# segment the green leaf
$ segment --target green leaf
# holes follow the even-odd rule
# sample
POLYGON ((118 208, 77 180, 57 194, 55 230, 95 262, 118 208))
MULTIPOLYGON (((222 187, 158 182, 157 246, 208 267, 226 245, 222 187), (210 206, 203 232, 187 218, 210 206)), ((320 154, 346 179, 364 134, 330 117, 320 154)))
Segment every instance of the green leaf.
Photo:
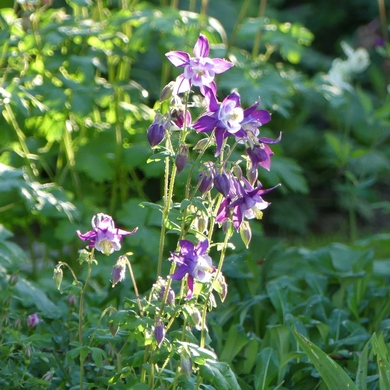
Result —
POLYGON ((230 363, 232 362, 234 358, 249 341, 247 336, 244 331, 243 327, 237 324, 230 327, 224 347, 220 355, 220 360, 230 363))
POLYGON ((207 360, 205 364, 200 367, 199 373, 201 377, 211 382, 218 389, 240 390, 240 387, 234 374, 227 363, 221 362, 216 362, 212 360, 207 360))
POLYGON ((356 375, 356 380, 355 380, 357 388, 360 390, 367 390, 367 374, 368 368, 367 370, 368 362, 368 347, 371 342, 371 340, 366 343, 366 344, 359 357, 358 367, 356 375))
POLYGON ((255 386, 255 390, 264 390, 268 389, 271 383, 276 377, 278 373, 279 369, 279 363, 276 357, 275 352, 273 348, 267 347, 262 350, 258 355, 258 359, 255 370, 255 377, 254 382, 255 386))
POLYGON ((387 347, 382 333, 378 338, 374 332, 372 338, 372 342, 373 352, 377 357, 377 363, 378 363, 380 379, 379 384, 381 390, 386 390, 390 389, 390 361, 387 347))
POLYGON ((330 390, 358 390, 358 389, 346 372, 332 359, 325 353, 306 338, 294 329, 293 328, 293 333, 300 346, 311 362, 315 367, 330 390))

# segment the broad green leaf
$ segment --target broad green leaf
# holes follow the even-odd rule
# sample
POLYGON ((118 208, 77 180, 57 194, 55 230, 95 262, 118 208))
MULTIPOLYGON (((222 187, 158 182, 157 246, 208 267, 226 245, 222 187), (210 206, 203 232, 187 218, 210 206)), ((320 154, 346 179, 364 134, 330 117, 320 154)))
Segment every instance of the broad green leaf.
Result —
POLYGON ((243 327, 239 325, 234 325, 230 327, 224 347, 220 355, 220 360, 230 363, 232 362, 234 358, 249 341, 248 337, 245 333, 243 327))
POLYGON ((272 382, 274 381, 278 374, 280 366, 274 349, 269 347, 262 350, 258 355, 257 362, 255 370, 255 376, 254 380, 255 390, 264 390, 268 389, 272 382))
POLYGON ((320 349, 294 329, 293 330, 294 335, 300 346, 311 362, 315 367, 330 390, 358 390, 358 389, 346 372, 332 359, 320 349))

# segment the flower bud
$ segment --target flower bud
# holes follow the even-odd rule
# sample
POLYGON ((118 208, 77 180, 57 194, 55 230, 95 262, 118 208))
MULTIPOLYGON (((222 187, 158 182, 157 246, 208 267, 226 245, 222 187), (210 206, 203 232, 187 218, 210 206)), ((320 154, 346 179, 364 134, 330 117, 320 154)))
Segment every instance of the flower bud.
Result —
POLYGON ((2 303, 3 309, 8 309, 10 305, 12 298, 13 297, 9 296, 5 298, 2 303))
POLYGON ((172 81, 166 85, 162 90, 160 96, 160 100, 161 102, 171 98, 172 97, 172 93, 175 82, 173 81, 172 81))
POLYGON ((187 353, 183 351, 180 355, 180 366, 181 372, 187 376, 190 376, 192 372, 192 363, 190 358, 187 353))
POLYGON ((253 170, 253 168, 251 169, 247 169, 247 178, 249 182, 252 186, 254 186, 258 178, 258 171, 255 167, 253 170))
POLYGON ((184 111, 180 109, 175 109, 171 111, 171 119, 175 125, 181 129, 183 129, 185 123, 185 127, 189 127, 191 125, 192 119, 191 115, 189 111, 184 111))
POLYGON ((17 284, 18 280, 18 275, 16 274, 12 274, 10 277, 9 282, 9 286, 13 287, 14 286, 17 284))
POLYGON ((198 176, 199 189, 202 194, 204 194, 209 191, 213 188, 214 170, 214 165, 210 162, 205 164, 206 168, 206 169, 201 171, 198 176))
POLYGON ((238 165, 234 165, 236 166, 233 166, 232 170, 235 177, 239 180, 242 178, 242 171, 240 166, 238 165))
POLYGON ((34 314, 29 315, 27 319, 27 326, 30 328, 34 328, 39 322, 39 318, 37 314, 38 313, 34 313, 34 314))
POLYGON ((14 323, 14 329, 19 330, 22 328, 22 317, 21 319, 20 317, 16 319, 14 323))
POLYGON ((204 150, 209 143, 210 142, 209 138, 204 138, 200 140, 199 140, 195 146, 194 145, 193 150, 200 150, 200 151, 204 150))
POLYGON ((163 323, 159 317, 158 316, 155 323, 154 332, 154 336, 159 348, 160 348, 165 336, 165 328, 163 323))
POLYGON ((55 370, 51 369, 42 377, 42 380, 49 381, 50 383, 54 376, 54 371, 55 370))
POLYGON ((252 234, 249 222, 247 221, 243 221, 240 226, 240 235, 243 242, 246 247, 247 249, 248 247, 252 237, 252 234))
POLYGON ((218 172, 214 180, 214 185, 217 190, 225 197, 227 197, 229 193, 230 187, 230 182, 228 176, 224 173, 219 174, 218 172))
POLYGON ((7 328, 9 326, 10 322, 9 314, 7 313, 5 313, 2 318, 1 321, 1 323, 2 327, 7 328))
POLYGON ((193 307, 191 311, 191 317, 195 325, 196 329, 201 330, 202 317, 200 311, 195 307, 193 307))
POLYGON ((120 256, 117 261, 113 268, 112 275, 112 287, 114 287, 117 283, 122 281, 125 279, 126 271, 126 265, 127 257, 125 256, 120 256))
POLYGON ((152 147, 154 147, 161 143, 165 137, 166 123, 164 124, 162 119, 159 120, 159 115, 157 112, 156 114, 153 122, 148 129, 147 133, 147 137, 149 142, 152 147))
POLYGON ((30 361, 32 356, 33 351, 32 350, 31 346, 30 345, 26 345, 24 349, 24 356, 27 361, 30 361))
POLYGON ((108 324, 109 329, 113 337, 115 337, 117 333, 120 328, 119 326, 115 325, 114 326, 114 321, 109 321, 108 324))
POLYGON ((189 152, 187 145, 183 144, 181 144, 178 149, 178 154, 177 154, 175 162, 177 169, 178 174, 180 174, 182 172, 186 165, 188 160, 189 152))
POLYGON ((69 295, 68 299, 68 303, 70 307, 75 307, 77 303, 77 299, 75 295, 69 295))
POLYGON ((57 266, 54 270, 53 279, 54 279, 58 290, 60 290, 61 283, 63 278, 63 272, 61 268, 61 266, 57 266))

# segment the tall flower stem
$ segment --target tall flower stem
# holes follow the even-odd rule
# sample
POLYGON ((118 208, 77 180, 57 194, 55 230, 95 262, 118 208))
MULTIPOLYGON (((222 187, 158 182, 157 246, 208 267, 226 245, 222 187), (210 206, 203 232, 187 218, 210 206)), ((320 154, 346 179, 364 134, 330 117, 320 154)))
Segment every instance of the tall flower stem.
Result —
MULTIPOLYGON (((203 307, 202 316, 200 346, 202 348, 204 348, 205 344, 205 338, 206 322, 207 308, 210 296, 212 292, 213 286, 212 282, 211 284, 203 307)), ((229 230, 225 235, 225 236, 223 244, 221 251, 218 267, 214 277, 215 281, 218 277, 221 271, 223 264, 225 258, 227 245, 230 238, 230 235, 229 230)))
MULTIPOLYGON (((253 60, 258 56, 260 49, 261 42, 262 36, 262 30, 260 27, 256 35, 253 47, 252 54, 252 60, 253 60)), ((265 15, 267 0, 260 0, 259 11, 259 18, 263 18, 265 15)))
POLYGON ((379 13, 380 17, 381 28, 383 36, 383 40, 384 39, 387 44, 388 42, 388 30, 386 18, 386 11, 385 4, 384 0, 378 0, 379 13))
MULTIPOLYGON (((84 300, 85 294, 91 274, 94 252, 94 248, 89 256, 88 261, 88 265, 87 276, 82 290, 80 295, 79 316, 79 339, 80 347, 84 346, 83 345, 83 316, 84 300)), ((80 353, 80 390, 83 390, 84 366, 85 357, 83 353, 80 353)))
MULTIPOLYGON (((139 295, 138 288, 137 289, 136 279, 135 279, 131 263, 126 256, 126 263, 128 267, 130 275, 133 285, 134 290, 136 295, 137 302, 139 309, 140 315, 143 316, 143 309, 139 295)), ((127 253, 127 255, 129 254, 131 253, 127 253)))

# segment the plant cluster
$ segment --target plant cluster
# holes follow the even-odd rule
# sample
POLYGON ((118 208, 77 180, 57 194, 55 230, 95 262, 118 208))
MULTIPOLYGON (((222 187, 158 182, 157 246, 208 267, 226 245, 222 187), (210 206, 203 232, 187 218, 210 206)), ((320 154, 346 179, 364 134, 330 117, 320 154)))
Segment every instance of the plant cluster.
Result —
MULTIPOLYGON (((300 21, 311 6, 304 2, 293 7, 280 0, 261 2, 258 10, 250 0, 224 2, 225 20, 220 20, 220 2, 191 2, 186 10, 178 1, 86 0, 16 0, 0 9, 0 123, 2 130, 0 157, 0 301, 0 387, 5 389, 26 388, 71 389, 335 389, 381 390, 390 388, 388 234, 379 234, 357 242, 361 221, 383 220, 390 205, 385 196, 390 155, 388 146, 390 110, 386 74, 379 69, 390 58, 387 35, 377 20, 361 27, 367 34, 340 43, 343 52, 326 55, 318 51, 318 41, 303 24, 282 21, 299 9, 300 21), (266 238, 263 233, 292 232, 306 238, 310 230, 348 232, 352 244, 330 244, 318 249, 286 248, 279 239, 266 238)), ((379 0, 381 22, 386 20, 379 0)))

